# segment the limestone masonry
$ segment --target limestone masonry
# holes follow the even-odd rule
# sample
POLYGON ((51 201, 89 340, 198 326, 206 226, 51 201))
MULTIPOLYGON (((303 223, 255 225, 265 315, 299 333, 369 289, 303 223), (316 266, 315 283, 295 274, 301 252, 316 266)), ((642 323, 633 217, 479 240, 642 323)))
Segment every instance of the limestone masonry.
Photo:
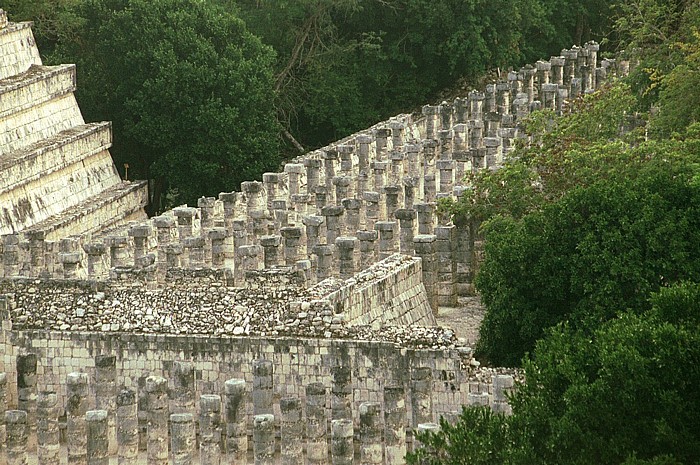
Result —
POLYGON ((435 210, 439 198, 458 197, 466 190, 465 175, 483 169, 497 169, 523 134, 518 123, 533 110, 545 108, 564 113, 568 100, 596 89, 609 77, 626 72, 626 63, 598 59, 596 43, 561 51, 561 55, 509 73, 505 79, 450 102, 424 106, 421 115, 403 114, 285 164, 279 173, 265 173, 261 181, 242 182, 241 191, 200 198, 197 207, 181 206, 150 219, 145 216, 146 183, 121 181, 110 157, 110 123, 85 123, 75 100, 75 66, 43 66, 28 23, 11 23, 0 9, 0 400, 0 465, 23 463, 28 454, 42 463, 102 464, 118 457, 118 463, 185 464, 198 454, 200 463, 334 463, 403 464, 416 430, 434 430, 441 416, 451 421, 463 405, 490 405, 495 411, 509 413, 506 395, 516 380, 507 370, 482 368, 473 358, 470 344, 436 323, 437 306, 456 306, 461 297, 470 295, 481 244, 474 225, 455 225, 435 210))

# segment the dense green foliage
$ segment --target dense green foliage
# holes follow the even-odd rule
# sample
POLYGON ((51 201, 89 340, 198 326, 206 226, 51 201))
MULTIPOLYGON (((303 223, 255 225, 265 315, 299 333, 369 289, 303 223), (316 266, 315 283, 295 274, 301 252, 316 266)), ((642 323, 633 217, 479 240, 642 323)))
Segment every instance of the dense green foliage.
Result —
POLYGON ((89 0, 80 5, 79 13, 84 19, 76 40, 60 42, 58 50, 59 56, 78 63, 79 88, 77 96, 88 120, 110 120, 114 122, 115 142, 113 153, 118 166, 128 162, 133 176, 155 180, 155 211, 160 207, 159 196, 169 188, 175 202, 196 202, 197 197, 232 190, 242 181, 255 178, 264 171, 276 168, 279 162, 276 135, 278 131, 275 118, 272 65, 275 53, 246 30, 244 23, 233 15, 207 3, 193 0, 89 0))

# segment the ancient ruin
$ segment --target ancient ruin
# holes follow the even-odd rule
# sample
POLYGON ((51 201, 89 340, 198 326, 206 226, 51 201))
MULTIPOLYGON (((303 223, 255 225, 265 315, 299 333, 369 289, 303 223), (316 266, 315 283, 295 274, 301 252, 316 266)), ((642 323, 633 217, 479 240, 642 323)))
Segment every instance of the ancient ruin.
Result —
POLYGON ((561 51, 561 55, 509 73, 508 78, 450 102, 423 107, 422 115, 403 114, 287 163, 279 173, 265 173, 262 180, 242 183, 241 191, 200 198, 197 207, 181 206, 149 220, 144 212, 146 182, 121 182, 108 152, 111 141, 110 123, 84 123, 75 99, 75 69, 72 65, 42 66, 29 23, 11 23, 0 10, 0 351, 0 463, 20 463, 25 454, 36 454, 40 463, 58 463, 59 453, 76 463, 101 463, 118 456, 120 463, 136 463, 140 449, 148 464, 186 463, 199 449, 202 463, 305 463, 404 463, 415 430, 435 428, 440 416, 450 418, 465 405, 491 405, 494 410, 508 412, 505 394, 513 385, 513 377, 497 370, 480 368, 468 344, 448 329, 435 326, 438 306, 454 306, 473 291, 471 282, 480 244, 474 230, 437 215, 436 200, 464 193, 464 174, 482 169, 496 169, 522 135, 517 123, 536 108, 564 111, 567 99, 595 90, 610 75, 625 71, 612 60, 598 61, 596 43, 561 51))

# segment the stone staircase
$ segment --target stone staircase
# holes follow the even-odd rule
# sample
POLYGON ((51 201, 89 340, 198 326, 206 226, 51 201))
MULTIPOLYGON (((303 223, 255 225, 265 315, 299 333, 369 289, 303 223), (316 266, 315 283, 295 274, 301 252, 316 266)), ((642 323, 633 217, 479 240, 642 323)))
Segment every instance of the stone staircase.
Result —
POLYGON ((57 240, 66 236, 92 233, 130 221, 147 219, 143 208, 147 201, 146 182, 122 182, 109 152, 112 140, 110 123, 85 123, 73 93, 76 89, 75 65, 43 66, 32 35, 31 23, 10 23, 0 9, 0 234, 39 233, 48 240, 57 240))

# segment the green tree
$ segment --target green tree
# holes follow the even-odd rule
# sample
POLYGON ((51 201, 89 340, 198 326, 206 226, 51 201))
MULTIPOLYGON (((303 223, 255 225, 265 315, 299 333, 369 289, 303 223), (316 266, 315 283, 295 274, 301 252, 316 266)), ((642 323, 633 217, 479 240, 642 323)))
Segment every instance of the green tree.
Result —
POLYGON ((75 39, 61 42, 56 60, 77 62, 79 85, 77 96, 87 120, 106 119, 114 122, 115 143, 113 151, 118 168, 125 162, 130 166, 130 177, 153 179, 153 212, 163 208, 162 195, 169 191, 171 203, 194 202, 197 197, 235 189, 241 181, 258 178, 262 172, 276 168, 280 162, 277 139, 278 129, 275 119, 272 66, 275 54, 247 30, 243 22, 232 14, 208 3, 192 0, 86 0, 77 11, 84 21, 75 39))

